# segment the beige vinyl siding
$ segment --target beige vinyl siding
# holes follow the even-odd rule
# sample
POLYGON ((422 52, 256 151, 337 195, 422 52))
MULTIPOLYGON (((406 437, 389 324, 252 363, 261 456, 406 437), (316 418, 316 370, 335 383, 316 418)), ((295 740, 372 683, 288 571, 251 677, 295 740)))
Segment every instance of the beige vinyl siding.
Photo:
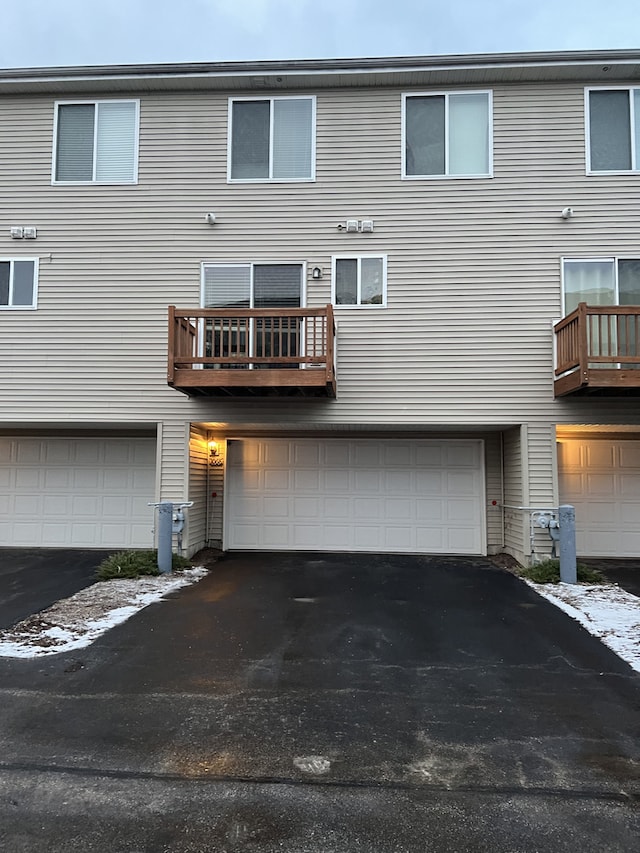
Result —
MULTIPOLYGON (((219 454, 223 464, 209 467, 208 506, 208 527, 207 540, 209 545, 213 547, 222 547, 223 535, 223 517, 224 495, 225 471, 227 447, 226 441, 218 440, 219 454)), ((211 433, 210 438, 216 438, 211 433)))
POLYGON ((527 462, 523 447, 526 442, 526 428, 518 427, 505 431, 503 435, 504 503, 504 550, 520 562, 525 564, 529 551, 529 531, 527 514, 513 507, 526 506, 527 494, 527 462))
MULTIPOLYGON (((556 436, 555 425, 545 424, 529 424, 527 431, 527 449, 529 488, 528 506, 538 508, 555 508, 558 504, 556 436)), ((533 546, 536 561, 551 557, 552 541, 547 530, 534 523, 533 530, 533 546)))
POLYGON ((207 429, 191 424, 190 428, 189 441, 189 467, 188 500, 193 502, 193 506, 187 509, 187 536, 184 545, 185 552, 190 555, 205 547, 207 538, 208 464, 207 429))
POLYGON ((160 475, 161 491, 159 500, 177 502, 188 501, 189 454, 189 424, 181 421, 175 422, 164 422, 162 432, 162 466, 160 475))
POLYGON ((489 554, 498 553, 502 550, 503 542, 502 515, 502 467, 500 434, 494 433, 484 436, 485 444, 485 471, 486 494, 487 550, 489 554))
MULTIPOLYGON (((322 281, 309 283, 308 303, 322 304, 329 300, 331 254, 372 252, 388 254, 388 309, 338 310, 339 334, 338 402, 286 402, 287 416, 301 423, 399 423, 581 422, 594 419, 594 404, 586 400, 552 400, 550 320, 560 314, 560 256, 623 252, 634 246, 640 220, 636 199, 640 176, 585 177, 581 85, 494 87, 495 178, 487 179, 400 180, 400 89, 318 92, 317 180, 313 183, 226 184, 227 95, 214 93, 142 95, 139 184, 134 186, 50 186, 53 98, 2 100, 2 143, 13 168, 0 170, 0 191, 15 220, 39 227, 37 243, 11 241, 6 230, 0 235, 2 253, 38 253, 41 259, 38 312, 3 313, 2 347, 8 367, 0 380, 6 418, 69 421, 187 420, 245 421, 246 404, 190 400, 166 386, 166 305, 198 305, 201 261, 307 261, 326 270, 322 281), (374 234, 340 234, 335 225, 349 217, 375 219, 374 234), (559 210, 569 202, 577 213, 571 222, 560 220, 559 210), (216 226, 205 225, 204 213, 215 208, 216 226)), ((640 417, 640 404, 613 400, 597 413, 613 424, 640 417)), ((261 401, 260 423, 280 421, 282 401, 261 401)))

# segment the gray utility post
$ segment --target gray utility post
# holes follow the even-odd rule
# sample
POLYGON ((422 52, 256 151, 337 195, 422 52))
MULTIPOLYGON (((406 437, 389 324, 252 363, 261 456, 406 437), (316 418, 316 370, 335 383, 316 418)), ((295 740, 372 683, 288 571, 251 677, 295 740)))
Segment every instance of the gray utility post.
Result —
POLYGON ((576 540, 575 521, 575 508, 570 505, 561 505, 559 508, 559 549, 560 571, 560 580, 565 583, 576 584, 577 580, 576 540))
POLYGON ((161 573, 171 573, 172 569, 173 504, 174 503, 165 501, 158 504, 158 531, 157 535, 158 549, 157 561, 158 563, 158 568, 161 573))

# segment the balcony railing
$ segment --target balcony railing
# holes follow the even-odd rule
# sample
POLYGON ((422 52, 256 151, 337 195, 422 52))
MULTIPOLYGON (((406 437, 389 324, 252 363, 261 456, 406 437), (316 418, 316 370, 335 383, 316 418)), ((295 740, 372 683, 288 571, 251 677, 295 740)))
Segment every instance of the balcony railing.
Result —
POLYGON ((289 396, 294 395, 336 397, 335 348, 335 324, 331 305, 319 308, 283 308, 179 309, 169 305, 168 384, 189 395, 262 396, 289 396))
POLYGON ((554 326, 556 354, 554 392, 556 397, 578 392, 621 393, 640 393, 640 306, 590 306, 581 302, 574 311, 554 326))

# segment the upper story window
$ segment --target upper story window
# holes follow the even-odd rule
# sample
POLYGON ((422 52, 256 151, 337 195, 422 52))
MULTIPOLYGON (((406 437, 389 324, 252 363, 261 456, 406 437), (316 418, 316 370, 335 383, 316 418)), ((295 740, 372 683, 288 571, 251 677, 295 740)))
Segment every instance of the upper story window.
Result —
POLYGON ((22 258, 18 259, 0 258, 0 309, 27 309, 36 307, 38 262, 37 258, 22 258))
POLYGON ((229 118, 229 181, 311 181, 315 179, 315 97, 274 97, 272 98, 230 99, 229 118))
POLYGON ((403 137, 403 178, 464 177, 490 177, 492 172, 492 97, 490 91, 442 93, 403 95, 404 116, 403 137))
POLYGON ((131 100, 125 101, 109 100, 86 102, 59 102, 56 106, 53 183, 135 183, 137 179, 139 102, 131 100))
POLYGON ((387 261, 386 256, 363 255, 361 256, 337 256, 332 259, 332 302, 337 306, 370 306, 375 307, 386 306, 386 277, 387 261))
POLYGON ((631 258, 594 258, 572 259, 564 258, 563 263, 563 306, 565 316, 575 310, 580 302, 584 302, 591 306, 640 305, 640 260, 631 258))
POLYGON ((586 89, 587 151, 587 173, 612 172, 627 172, 640 171, 640 88, 618 88, 616 89, 586 89))

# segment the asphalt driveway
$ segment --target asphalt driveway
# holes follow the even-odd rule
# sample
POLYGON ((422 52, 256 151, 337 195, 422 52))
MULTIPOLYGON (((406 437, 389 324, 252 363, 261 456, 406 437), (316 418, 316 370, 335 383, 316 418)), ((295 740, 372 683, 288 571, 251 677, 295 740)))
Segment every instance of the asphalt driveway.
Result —
POLYGON ((51 548, 0 547, 0 628, 5 628, 49 606, 61 598, 65 598, 96 581, 95 573, 99 563, 115 551, 51 548))
POLYGON ((342 554, 236 554, 221 560, 205 580, 142 612, 82 652, 33 661, 0 661, 0 848, 15 851, 172 851, 284 851, 288 853, 343 853, 575 851, 636 851, 639 832, 640 681, 630 668, 584 630, 514 577, 483 560, 342 554))

